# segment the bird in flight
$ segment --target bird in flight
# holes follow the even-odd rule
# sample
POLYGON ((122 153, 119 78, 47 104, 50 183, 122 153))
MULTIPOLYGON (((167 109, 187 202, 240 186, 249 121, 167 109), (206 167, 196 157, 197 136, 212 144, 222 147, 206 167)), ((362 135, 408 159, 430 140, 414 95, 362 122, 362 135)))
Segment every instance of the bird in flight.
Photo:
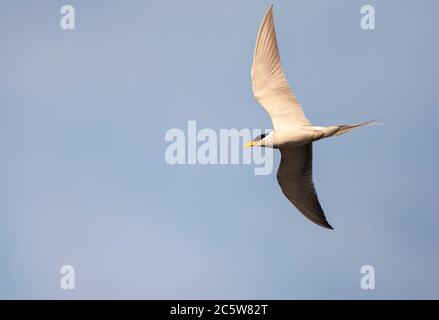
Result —
POLYGON ((244 147, 268 147, 279 149, 281 153, 281 160, 277 175, 277 179, 283 193, 296 208, 307 218, 318 225, 328 229, 333 229, 327 220, 319 202, 314 186, 312 174, 312 142, 322 139, 347 133, 353 129, 373 124, 375 120, 353 125, 337 125, 325 127, 315 126, 307 119, 300 104, 288 84, 282 69, 276 38, 273 16, 273 6, 270 6, 262 22, 258 33, 251 72, 253 93, 256 99, 268 113, 272 120, 273 130, 268 134, 264 134, 247 143, 244 147))

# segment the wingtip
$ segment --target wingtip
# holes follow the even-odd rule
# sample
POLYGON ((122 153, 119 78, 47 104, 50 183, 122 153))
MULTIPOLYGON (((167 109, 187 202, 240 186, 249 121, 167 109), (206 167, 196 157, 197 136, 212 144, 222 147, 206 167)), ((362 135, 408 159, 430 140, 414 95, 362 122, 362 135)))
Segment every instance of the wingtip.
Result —
POLYGON ((326 219, 322 220, 318 220, 312 219, 306 216, 306 217, 319 226, 326 229, 333 230, 335 229, 329 224, 329 223, 326 219))
POLYGON ((322 225, 322 227, 330 230, 334 230, 334 229, 326 220, 324 224, 320 224, 321 227, 322 225))
POLYGON ((271 4, 268 9, 267 12, 268 13, 272 13, 274 5, 275 4, 271 4))

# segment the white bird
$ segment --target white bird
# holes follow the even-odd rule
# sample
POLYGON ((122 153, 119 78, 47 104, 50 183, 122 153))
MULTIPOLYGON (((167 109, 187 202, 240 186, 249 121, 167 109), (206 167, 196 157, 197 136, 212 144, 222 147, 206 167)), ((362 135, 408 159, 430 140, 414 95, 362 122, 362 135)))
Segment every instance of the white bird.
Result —
POLYGON ((372 124, 375 120, 353 125, 337 125, 326 127, 314 126, 306 117, 301 106, 289 86, 282 69, 277 43, 273 18, 273 6, 270 6, 262 22, 258 33, 251 72, 253 93, 256 99, 268 113, 272 120, 273 130, 269 134, 260 136, 245 145, 245 147, 268 147, 279 149, 281 153, 281 162, 277 174, 277 178, 283 193, 302 214, 313 222, 325 228, 333 229, 327 220, 319 202, 314 186, 312 175, 312 142, 332 136, 344 134, 356 128, 372 124))

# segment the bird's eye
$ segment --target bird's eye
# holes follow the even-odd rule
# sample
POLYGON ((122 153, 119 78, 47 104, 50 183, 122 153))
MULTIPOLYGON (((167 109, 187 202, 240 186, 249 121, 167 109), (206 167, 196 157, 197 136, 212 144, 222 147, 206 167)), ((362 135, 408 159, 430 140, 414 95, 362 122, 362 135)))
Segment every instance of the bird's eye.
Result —
POLYGON ((259 141, 263 139, 268 134, 265 133, 263 134, 262 134, 254 139, 255 141, 259 141))

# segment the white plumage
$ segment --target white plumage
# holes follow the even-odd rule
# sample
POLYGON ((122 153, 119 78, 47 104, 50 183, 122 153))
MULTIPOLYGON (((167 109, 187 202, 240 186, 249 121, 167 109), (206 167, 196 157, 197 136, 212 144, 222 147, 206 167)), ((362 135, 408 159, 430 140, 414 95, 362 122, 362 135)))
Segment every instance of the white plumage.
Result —
POLYGON ((350 131, 355 128, 371 124, 371 121, 355 125, 338 125, 327 127, 314 127, 306 117, 301 106, 290 87, 283 72, 277 43, 273 18, 273 5, 268 10, 261 24, 258 34, 251 73, 253 93, 255 97, 268 113, 273 123, 273 131, 262 139, 249 142, 246 146, 270 147, 280 149, 281 155, 281 162, 277 174, 278 181, 284 194, 303 215, 315 223, 325 228, 332 229, 325 216, 318 199, 314 186, 312 175, 312 142, 335 135, 339 135, 350 131))

